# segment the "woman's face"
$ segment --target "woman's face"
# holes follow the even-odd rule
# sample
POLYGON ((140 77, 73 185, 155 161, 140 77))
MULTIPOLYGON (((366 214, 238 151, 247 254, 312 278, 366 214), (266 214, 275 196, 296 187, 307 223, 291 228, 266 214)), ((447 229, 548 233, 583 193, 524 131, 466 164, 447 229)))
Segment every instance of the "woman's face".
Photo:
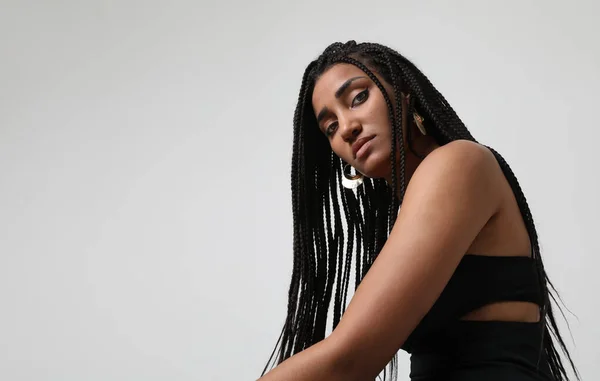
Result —
MULTIPOLYGON (((389 178, 391 171, 390 159, 391 141, 391 126, 388 108, 382 93, 372 80, 359 68, 350 64, 339 63, 333 66, 323 73, 315 85, 312 100, 313 109, 321 132, 328 138, 331 147, 335 154, 351 165, 358 171, 370 178, 389 178)), ((394 105, 393 90, 380 76, 376 74, 394 105)))

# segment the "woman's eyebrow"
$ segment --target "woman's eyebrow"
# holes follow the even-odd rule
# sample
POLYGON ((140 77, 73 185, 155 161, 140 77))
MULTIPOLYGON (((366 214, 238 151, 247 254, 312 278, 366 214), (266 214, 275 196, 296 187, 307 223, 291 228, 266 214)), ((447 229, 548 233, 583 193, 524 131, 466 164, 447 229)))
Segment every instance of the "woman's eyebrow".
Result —
MULTIPOLYGON (((344 82, 338 89, 334 94, 336 99, 339 99, 343 94, 355 80, 361 79, 364 78, 368 78, 365 76, 356 76, 358 77, 353 77, 344 82)), ((329 110, 328 111, 327 107, 323 107, 323 108, 319 113, 317 117, 317 122, 320 123, 324 117, 325 117, 329 110)))
POLYGON ((365 78, 367 78, 364 76, 358 76, 349 79, 341 85, 337 91, 336 90, 335 95, 336 99, 340 98, 342 95, 351 84, 354 81, 358 79, 365 78))

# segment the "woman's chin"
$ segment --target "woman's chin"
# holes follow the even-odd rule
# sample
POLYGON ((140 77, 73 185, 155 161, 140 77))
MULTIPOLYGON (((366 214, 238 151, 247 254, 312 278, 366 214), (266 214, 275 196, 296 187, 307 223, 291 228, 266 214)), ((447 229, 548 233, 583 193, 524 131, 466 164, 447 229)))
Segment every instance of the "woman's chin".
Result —
POLYGON ((371 178, 385 178, 390 172, 389 155, 386 157, 380 157, 374 153, 373 153, 367 157, 366 157, 359 170, 364 176, 371 178))

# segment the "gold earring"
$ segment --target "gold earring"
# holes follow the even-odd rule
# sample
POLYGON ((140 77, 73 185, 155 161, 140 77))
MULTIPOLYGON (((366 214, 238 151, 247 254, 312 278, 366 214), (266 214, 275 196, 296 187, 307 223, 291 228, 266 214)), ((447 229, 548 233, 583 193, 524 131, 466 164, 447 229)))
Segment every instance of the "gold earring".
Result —
MULTIPOLYGON (((423 124, 425 119, 419 114, 415 111, 413 111, 413 118, 417 127, 422 134, 423 135, 427 135, 427 132, 425 127, 423 124)), ((404 95, 404 93, 401 93, 405 98, 407 104, 412 104, 410 97, 411 94, 404 95)))
POLYGON ((414 120, 416 125, 419 130, 423 135, 427 135, 427 132, 423 124, 424 120, 424 118, 419 114, 415 111, 413 114, 414 120))
POLYGON ((345 164, 343 168, 342 173, 342 187, 349 189, 355 189, 362 185, 364 180, 364 176, 355 170, 355 174, 351 175, 349 170, 346 169, 353 168, 349 164, 345 164))

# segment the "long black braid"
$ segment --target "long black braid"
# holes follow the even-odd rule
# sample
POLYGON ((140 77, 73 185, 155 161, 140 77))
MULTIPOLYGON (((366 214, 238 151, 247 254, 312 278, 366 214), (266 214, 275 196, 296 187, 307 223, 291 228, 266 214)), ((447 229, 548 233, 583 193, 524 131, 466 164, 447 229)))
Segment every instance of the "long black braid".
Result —
MULTIPOLYGON (((402 121, 401 92, 410 92, 412 100, 408 116, 415 109, 428 121, 427 130, 440 146, 459 139, 476 141, 451 106, 417 67, 396 51, 378 44, 349 42, 343 44, 338 42, 330 45, 305 71, 294 116, 294 124, 291 181, 293 213, 293 270, 288 297, 287 318, 276 346, 263 372, 299 352, 324 339, 329 308, 333 307, 332 330, 337 326, 346 307, 352 263, 353 263, 356 289, 385 243, 394 223, 406 189, 404 168, 405 154, 402 144, 402 121), (353 64, 365 72, 381 90, 388 107, 392 130, 392 147, 390 157, 392 171, 391 184, 382 179, 365 178, 363 186, 355 192, 343 187, 340 180, 344 163, 331 149, 327 138, 320 132, 311 102, 314 86, 317 80, 328 68, 337 63, 353 64), (375 71, 394 88, 395 108, 381 83, 371 70, 375 71), (343 221, 340 210, 345 214, 343 221)), ((552 374, 557 381, 567 380, 567 374, 556 344, 564 354, 579 380, 579 375, 558 329, 550 299, 554 301, 556 292, 544 269, 534 222, 525 197, 514 174, 507 163, 499 153, 488 147, 496 158, 515 195, 532 244, 532 251, 543 296, 540 324, 543 339, 540 354, 544 353, 548 360, 552 374)), ((396 378, 397 356, 390 364, 392 380, 396 378)), ((387 368, 383 375, 386 380, 387 368)))

